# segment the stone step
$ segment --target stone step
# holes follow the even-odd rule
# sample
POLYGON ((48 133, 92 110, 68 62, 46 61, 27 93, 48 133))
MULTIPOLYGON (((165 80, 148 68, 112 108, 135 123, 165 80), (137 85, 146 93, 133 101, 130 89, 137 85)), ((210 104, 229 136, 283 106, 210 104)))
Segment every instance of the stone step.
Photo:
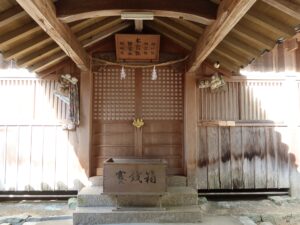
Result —
POLYGON ((115 208, 109 207, 79 207, 73 214, 73 225, 86 225, 109 224, 139 223, 194 223, 201 222, 201 215, 199 207, 195 206, 191 207, 180 207, 168 208, 167 210, 157 211, 114 211, 115 208))
POLYGON ((109 206, 116 206, 117 204, 121 206, 152 206, 152 207, 161 205, 164 206, 181 206, 198 205, 198 195, 196 190, 192 188, 188 187, 168 187, 168 191, 165 195, 160 198, 159 196, 147 196, 121 195, 116 198, 115 196, 111 196, 103 194, 103 186, 97 186, 95 187, 86 187, 81 190, 78 195, 78 207, 86 207, 109 206))
MULTIPOLYGON (((168 186, 172 186, 183 187, 187 186, 187 178, 184 176, 168 176, 167 178, 167 182, 168 186)), ((90 186, 94 187, 97 186, 103 186, 103 176, 94 176, 89 178, 90 184, 90 186)))

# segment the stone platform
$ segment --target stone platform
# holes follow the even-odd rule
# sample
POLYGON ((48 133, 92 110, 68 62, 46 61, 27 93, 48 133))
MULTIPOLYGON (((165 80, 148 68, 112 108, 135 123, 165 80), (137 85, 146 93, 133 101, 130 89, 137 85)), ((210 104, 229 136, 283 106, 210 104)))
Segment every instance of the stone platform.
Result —
POLYGON ((168 186, 167 193, 162 196, 138 196, 127 195, 113 196, 103 194, 102 179, 101 177, 94 177, 90 179, 92 183, 90 187, 86 187, 79 192, 78 197, 78 206, 73 215, 73 221, 74 225, 90 225, 103 224, 126 223, 195 223, 201 221, 201 214, 198 205, 198 194, 196 190, 186 186, 186 178, 179 176, 168 177, 168 186), (121 210, 116 209, 121 208, 121 210))

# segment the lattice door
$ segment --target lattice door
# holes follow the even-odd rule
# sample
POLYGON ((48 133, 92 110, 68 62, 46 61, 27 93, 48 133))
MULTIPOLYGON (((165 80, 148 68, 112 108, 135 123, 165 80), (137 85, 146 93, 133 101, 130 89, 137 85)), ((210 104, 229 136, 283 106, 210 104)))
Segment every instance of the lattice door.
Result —
POLYGON ((128 158, 163 158, 167 160, 169 164, 169 173, 176 174, 181 174, 183 170, 182 144, 183 140, 183 87, 182 74, 171 69, 158 69, 158 79, 154 81, 151 80, 152 69, 132 69, 126 68, 126 79, 120 80, 120 68, 112 67, 103 67, 99 70, 94 72, 93 109, 93 136, 92 145, 94 160, 94 174, 102 174, 103 161, 109 157, 128 158), (140 129, 135 128, 132 124, 133 118, 143 118, 146 124, 140 129))

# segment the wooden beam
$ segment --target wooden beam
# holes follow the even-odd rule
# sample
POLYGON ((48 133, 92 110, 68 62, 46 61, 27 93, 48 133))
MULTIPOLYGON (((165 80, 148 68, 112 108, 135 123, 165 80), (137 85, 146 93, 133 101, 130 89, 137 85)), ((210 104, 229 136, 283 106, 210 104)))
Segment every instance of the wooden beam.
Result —
POLYGON ((259 12, 255 10, 250 10, 245 16, 244 18, 256 24, 261 27, 266 29, 266 32, 271 31, 275 32, 276 33, 282 37, 287 37, 295 35, 296 33, 293 27, 289 27, 289 25, 288 24, 284 24, 284 21, 277 21, 276 18, 272 18, 268 16, 263 13, 259 12))
MULTIPOLYGON (((75 34, 78 40, 81 41, 92 36, 98 34, 96 33, 103 31, 123 21, 119 18, 110 17, 93 24, 90 26, 80 30, 75 34)), ((17 61, 18 66, 22 67, 26 67, 31 65, 39 61, 39 58, 46 56, 51 55, 54 53, 59 51, 59 47, 55 44, 53 43, 39 50, 18 60, 17 61)))
POLYGON ((180 24, 190 30, 191 30, 196 33, 200 36, 204 32, 204 28, 198 24, 197 24, 193 22, 181 19, 170 19, 172 20, 179 24, 180 24))
POLYGON ((241 19, 253 5, 257 0, 223 0, 219 6, 218 16, 215 22, 206 28, 203 34, 199 39, 197 43, 196 50, 194 51, 190 61, 189 70, 191 72, 197 71, 201 64, 207 57, 241 19))
MULTIPOLYGON (((87 39, 82 41, 84 48, 87 48, 114 34, 115 33, 125 29, 129 27, 131 24, 130 22, 126 22, 114 26, 114 27, 109 28, 106 30, 101 32, 94 36, 90 37, 87 39)), ((30 70, 38 73, 60 62, 66 58, 66 56, 61 50, 60 52, 50 57, 35 64, 29 68, 30 70)))
POLYGON ((4 34, 1 36, 0 37, 0 48, 7 48, 7 46, 17 41, 22 39, 28 35, 32 34, 36 32, 41 31, 41 29, 35 22, 31 22, 17 29, 4 34))
POLYGON ((275 45, 275 41, 264 35, 263 35, 255 30, 250 26, 245 23, 239 23, 232 31, 232 33, 238 36, 239 38, 247 40, 249 43, 250 41, 252 45, 256 45, 261 49, 265 49, 272 50, 275 45))
POLYGON ((26 16, 28 14, 19 6, 15 6, 5 11, 0 14, 0 27, 1 27, 5 26, 14 21, 22 18, 26 16))
POLYGON ((241 52, 243 54, 253 58, 261 55, 262 51, 257 48, 257 46, 253 45, 255 46, 249 45, 252 43, 246 42, 245 42, 239 38, 234 36, 233 34, 229 34, 222 42, 224 44, 229 46, 233 50, 241 52))
POLYGON ((150 11, 154 13, 154 16, 165 17, 180 18, 200 23, 207 25, 212 23, 215 20, 218 6, 210 1, 180 0, 174 0, 156 1, 154 4, 152 0, 129 0, 125 1, 115 0, 88 0, 90 1, 82 0, 61 0, 56 2, 57 15, 62 21, 67 22, 89 18, 107 16, 120 16, 122 12, 131 11, 150 11))
POLYGON ((167 37, 185 49, 186 49, 190 51, 194 48, 193 47, 194 43, 190 41, 185 39, 186 38, 181 37, 176 33, 164 27, 159 24, 158 24, 154 21, 155 22, 145 21, 145 25, 153 30, 157 31, 159 33, 167 37))
POLYGON ((300 20, 300 6, 297 4, 291 1, 283 0, 261 0, 264 2, 277 9, 294 18, 298 20, 300 20))
MULTIPOLYGON (((4 52, 3 53, 3 57, 7 60, 15 59, 15 60, 26 57, 25 56, 25 55, 48 44, 54 41, 46 34, 44 33, 37 36, 36 37, 25 42, 23 42, 4 52)), ((103 19, 105 18, 101 18, 99 19, 93 19, 77 22, 70 27, 73 32, 77 32, 85 27, 103 19)))
POLYGON ((240 54, 233 50, 224 44, 222 43, 218 45, 216 49, 215 47, 215 51, 227 58, 235 62, 240 65, 247 65, 250 61, 250 59, 249 59, 242 54, 240 54))
POLYGON ((196 42, 198 38, 197 33, 194 32, 187 29, 183 26, 172 20, 165 18, 155 18, 155 22, 165 27, 179 35, 194 43, 196 43, 196 42))
POLYGON ((59 21, 56 16, 55 6, 51 0, 16 0, 23 8, 40 26, 61 48, 76 64, 79 68, 85 71, 89 69, 89 60, 88 56, 86 52, 80 44, 68 26, 59 21))

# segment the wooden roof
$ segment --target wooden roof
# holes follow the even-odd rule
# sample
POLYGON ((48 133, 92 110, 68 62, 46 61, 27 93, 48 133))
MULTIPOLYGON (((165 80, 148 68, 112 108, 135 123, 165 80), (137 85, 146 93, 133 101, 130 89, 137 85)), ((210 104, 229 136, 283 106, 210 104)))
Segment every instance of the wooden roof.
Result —
POLYGON ((0 0, 0 50, 6 60, 15 60, 20 67, 26 67, 35 72, 40 72, 64 60, 69 56, 82 70, 87 69, 89 62, 87 51, 88 48, 97 44, 105 38, 134 26, 133 21, 121 20, 120 13, 124 10, 149 10, 154 13, 155 19, 151 21, 144 21, 144 26, 168 38, 185 49, 190 55, 189 71, 196 71, 204 60, 211 63, 219 61, 224 69, 237 72, 239 68, 247 65, 264 52, 273 48, 278 40, 285 39, 295 35, 300 23, 300 0, 292 0, 288 1, 282 0, 224 0, 218 5, 219 0, 203 1, 189 0, 161 1, 155 5, 149 0, 129 0, 125 1, 113 0, 58 0, 53 3, 49 0, 0 0))

